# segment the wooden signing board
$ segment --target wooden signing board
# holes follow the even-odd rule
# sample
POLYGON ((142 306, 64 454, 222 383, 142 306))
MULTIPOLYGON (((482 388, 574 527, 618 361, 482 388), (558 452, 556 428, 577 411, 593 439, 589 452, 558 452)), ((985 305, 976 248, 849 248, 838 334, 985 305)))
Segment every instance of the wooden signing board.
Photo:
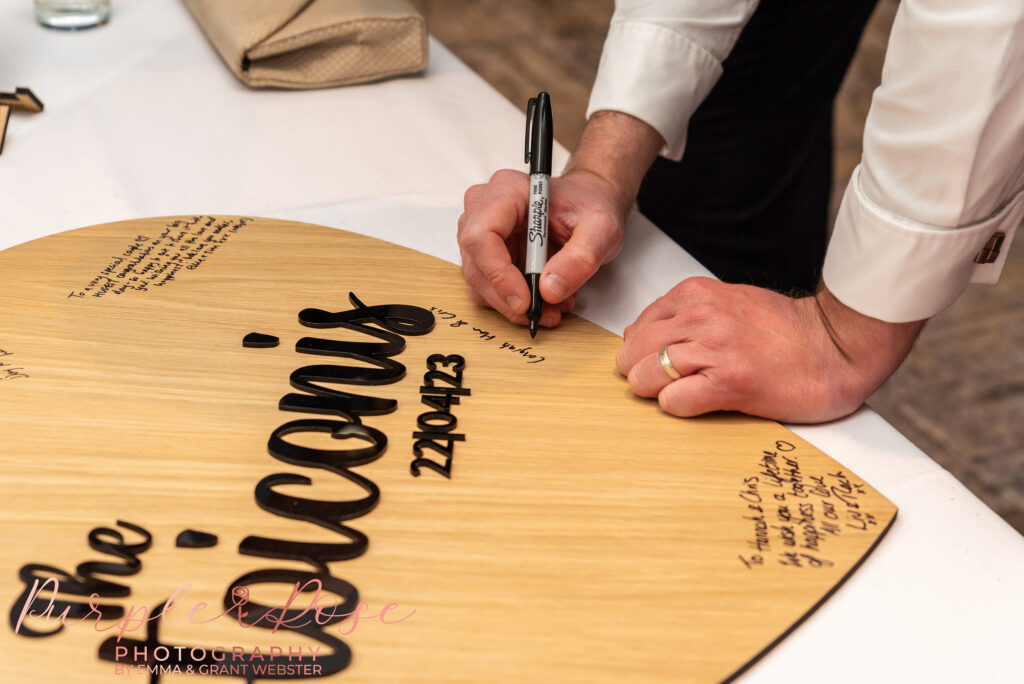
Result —
MULTIPOLYGON (((373 682, 721 681, 731 679, 793 628, 857 567, 893 522, 896 508, 857 476, 776 423, 734 414, 677 420, 631 394, 613 365, 619 338, 574 316, 536 337, 470 302, 457 267, 395 245, 328 228, 268 219, 198 216, 139 220, 79 229, 0 252, 0 410, 4 417, 0 499, 0 590, 15 622, 31 577, 57 579, 60 589, 50 622, 36 615, 0 630, 0 671, 7 682, 140 680, 177 681, 206 672, 260 680, 271 674, 373 682), (175 538, 186 529, 215 534, 220 543, 207 548, 177 548, 175 538), (277 347, 246 348, 241 340, 252 331, 280 337, 277 347), (72 603, 65 628, 51 636, 28 637, 24 631, 54 632, 61 607, 72 603), (375 316, 398 332, 365 335, 375 316), (292 592, 295 582, 312 589, 321 584, 322 594, 292 592), (298 619, 315 597, 322 610, 298 619)), ((35 600, 40 613, 53 592, 46 589, 35 600)))

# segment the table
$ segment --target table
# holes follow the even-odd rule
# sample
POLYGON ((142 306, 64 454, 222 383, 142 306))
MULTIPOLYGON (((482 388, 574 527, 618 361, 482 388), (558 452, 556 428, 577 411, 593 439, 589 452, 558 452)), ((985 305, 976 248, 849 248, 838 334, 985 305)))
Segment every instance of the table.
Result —
MULTIPOLYGON (((485 180, 496 168, 520 166, 523 115, 434 40, 426 75, 349 88, 305 92, 248 90, 231 75, 181 4, 172 0, 119 0, 109 26, 81 33, 50 32, 35 25, 28 0, 0 7, 0 89, 30 86, 47 106, 42 115, 13 114, 0 164, 0 249, 74 227, 135 217, 203 213, 278 217, 355 230, 456 262, 455 227, 465 187, 485 180)), ((822 426, 791 426, 794 431, 863 477, 901 509, 890 535, 847 583, 797 630, 741 677, 741 681, 1024 681, 1024 662, 1016 655, 1015 615, 1024 614, 1024 539, 947 473, 865 406, 851 417, 822 426)), ((580 295, 578 313, 618 334, 646 304, 684 277, 707 272, 640 215, 632 216, 624 253, 580 295)), ((566 150, 558 148, 554 166, 565 164, 566 150)), ((3 542, 16 543, 12 530, 4 530, 3 542)))

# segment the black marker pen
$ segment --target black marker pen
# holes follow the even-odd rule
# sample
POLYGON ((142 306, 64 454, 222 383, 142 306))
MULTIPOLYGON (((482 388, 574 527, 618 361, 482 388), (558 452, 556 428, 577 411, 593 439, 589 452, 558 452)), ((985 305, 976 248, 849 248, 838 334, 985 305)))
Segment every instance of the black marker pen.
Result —
POLYGON ((530 195, 528 209, 526 262, 524 271, 530 288, 530 306, 527 313, 531 337, 535 337, 544 302, 539 291, 539 277, 547 261, 548 217, 548 200, 553 140, 553 125, 550 98, 547 92, 542 92, 535 98, 531 98, 528 103, 525 148, 525 162, 530 164, 530 195))

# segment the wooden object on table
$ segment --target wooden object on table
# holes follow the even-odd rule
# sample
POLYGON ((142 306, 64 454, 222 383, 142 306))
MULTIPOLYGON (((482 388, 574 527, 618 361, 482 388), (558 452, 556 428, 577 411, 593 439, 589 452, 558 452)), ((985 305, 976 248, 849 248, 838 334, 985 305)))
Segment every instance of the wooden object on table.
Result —
POLYGON ((22 110, 37 113, 43 110, 43 104, 29 88, 17 87, 14 93, 0 93, 0 154, 2 154, 7 129, 12 109, 22 110))
POLYGON ((0 154, 2 154, 8 124, 10 116, 11 108, 10 106, 0 104, 0 154))
POLYGON ((6 105, 13 109, 21 110, 36 113, 43 111, 44 107, 42 102, 30 89, 23 87, 17 87, 14 93, 6 93, 0 92, 0 105, 6 105))
MULTIPOLYGON (((96 526, 117 530, 127 546, 143 539, 115 522, 139 524, 153 535, 137 575, 98 575, 131 588, 129 596, 103 596, 99 602, 126 610, 122 642, 110 641, 121 628, 115 620, 70 624, 54 637, 28 638, 0 629, 5 681, 110 681, 137 648, 148 649, 149 666, 172 666, 154 644, 214 649, 320 648, 318 664, 331 652, 353 658, 337 676, 342 681, 619 681, 716 682, 734 677, 804 619, 863 561, 893 522, 896 508, 857 476, 777 423, 735 414, 677 420, 632 394, 613 366, 619 338, 575 316, 531 341, 527 331, 470 302, 457 267, 395 245, 333 229, 285 221, 194 216, 131 221, 79 229, 0 252, 0 389, 5 441, 0 472, 0 592, 11 606, 24 588, 17 569, 34 562, 72 573, 83 560, 118 560, 87 547, 86 536, 96 526), (315 570, 309 561, 239 554, 248 536, 358 546, 360 533, 370 540, 365 553, 325 563, 331 575, 353 585, 366 605, 361 619, 325 626, 319 642, 293 629, 244 629, 230 616, 195 625, 234 600, 237 577, 271 568, 284 580, 251 584, 251 601, 271 607, 289 600, 289 579, 315 570), (331 316, 308 311, 344 312, 354 308, 350 290, 366 306, 419 306, 436 319, 428 334, 403 334, 416 323, 394 323, 406 347, 370 364, 348 356, 296 353, 346 341, 388 343, 349 327, 324 327, 331 316), (363 413, 360 427, 337 413, 310 413, 320 400, 296 386, 296 378, 330 374, 325 365, 365 379, 396 373, 391 361, 404 365, 405 376, 385 385, 319 382, 320 386, 398 403, 390 414, 363 413), (307 450, 305 460, 361 463, 331 471, 273 459, 274 437, 307 450), (302 521, 303 499, 363 504, 321 504, 349 534, 302 521), (177 549, 174 538, 188 527, 217 535, 222 542, 213 548, 177 549), (257 484, 276 473, 277 508, 299 520, 275 515, 263 491, 263 511, 254 500, 257 484), (151 611, 186 584, 167 619, 141 624, 143 606, 151 611), (244 348, 241 341, 252 331, 281 337, 277 348, 244 348), (310 410, 280 411, 279 399, 298 394, 310 410), (282 429, 296 419, 336 432, 282 429), (121 645, 127 654, 117 663, 99 659, 121 645), (414 466, 416 439, 422 456, 437 463, 414 466)), ((32 616, 22 626, 43 631, 55 626, 32 616)))

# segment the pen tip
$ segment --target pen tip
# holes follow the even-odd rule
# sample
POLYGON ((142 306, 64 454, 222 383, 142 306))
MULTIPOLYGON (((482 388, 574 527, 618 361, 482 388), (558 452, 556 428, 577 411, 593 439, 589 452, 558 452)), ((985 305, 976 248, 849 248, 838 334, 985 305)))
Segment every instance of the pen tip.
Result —
POLYGON ((530 326, 530 333, 531 339, 535 339, 537 332, 537 326, 536 322, 531 321, 530 326))

